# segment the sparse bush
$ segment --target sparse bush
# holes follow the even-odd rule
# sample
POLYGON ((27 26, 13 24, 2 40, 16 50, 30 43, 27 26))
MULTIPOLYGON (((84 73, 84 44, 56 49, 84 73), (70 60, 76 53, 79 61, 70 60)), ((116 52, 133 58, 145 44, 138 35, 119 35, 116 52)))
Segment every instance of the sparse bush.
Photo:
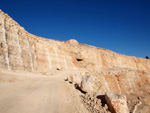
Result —
POLYGON ((147 56, 144 58, 149 59, 149 57, 147 56))

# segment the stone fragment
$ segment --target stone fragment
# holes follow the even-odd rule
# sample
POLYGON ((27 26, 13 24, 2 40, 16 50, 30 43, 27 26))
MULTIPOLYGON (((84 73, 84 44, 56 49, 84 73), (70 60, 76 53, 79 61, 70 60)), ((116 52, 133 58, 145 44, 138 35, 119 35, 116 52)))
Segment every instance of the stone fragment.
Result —
POLYGON ((69 83, 73 83, 73 75, 71 73, 68 77, 68 79, 69 83))
POLYGON ((125 95, 116 94, 110 93, 112 92, 107 92, 105 98, 109 108, 112 113, 129 113, 129 111, 127 105, 127 99, 125 95))
POLYGON ((68 77, 64 77, 66 78, 63 80, 68 81, 68 77))

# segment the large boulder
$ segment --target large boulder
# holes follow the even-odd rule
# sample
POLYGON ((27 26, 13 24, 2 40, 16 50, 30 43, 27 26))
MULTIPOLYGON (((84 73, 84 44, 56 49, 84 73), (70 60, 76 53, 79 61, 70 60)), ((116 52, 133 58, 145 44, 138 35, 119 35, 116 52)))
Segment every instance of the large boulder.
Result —
POLYGON ((86 75, 82 77, 82 80, 80 84, 81 89, 86 92, 94 94, 98 92, 101 87, 101 82, 94 76, 90 75, 86 75))
POLYGON ((107 92, 105 98, 109 108, 112 113, 129 113, 129 112, 127 105, 127 99, 125 95, 116 94, 109 92, 107 92))
POLYGON ((82 75, 74 74, 75 75, 71 74, 67 77, 66 81, 67 80, 70 82, 68 83, 77 84, 79 85, 81 83, 82 79, 82 75))
POLYGON ((91 94, 96 94, 100 89, 102 85, 99 79, 98 80, 95 76, 91 75, 82 74, 78 74, 72 75, 71 73, 68 77, 68 81, 76 86, 76 87, 84 92, 87 92, 91 94))

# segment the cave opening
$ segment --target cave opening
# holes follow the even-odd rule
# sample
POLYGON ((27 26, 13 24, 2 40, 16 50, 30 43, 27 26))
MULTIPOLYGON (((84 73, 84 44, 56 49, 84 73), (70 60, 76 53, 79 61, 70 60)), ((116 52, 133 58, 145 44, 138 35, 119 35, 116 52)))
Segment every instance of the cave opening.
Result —
POLYGON ((76 59, 78 62, 83 61, 83 59, 78 58, 76 59))

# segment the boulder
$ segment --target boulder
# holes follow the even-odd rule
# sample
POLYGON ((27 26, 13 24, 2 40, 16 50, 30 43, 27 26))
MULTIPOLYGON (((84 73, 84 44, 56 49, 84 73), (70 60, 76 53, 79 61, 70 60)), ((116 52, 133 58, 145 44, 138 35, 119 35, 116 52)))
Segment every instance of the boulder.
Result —
POLYGON ((87 92, 93 94, 97 93, 101 87, 101 83, 95 76, 89 75, 84 75, 83 77, 82 75, 82 80, 80 84, 81 89, 85 92, 87 92))
POLYGON ((127 105, 127 99, 125 95, 116 94, 109 92, 107 92, 105 98, 109 108, 112 113, 129 113, 129 112, 127 105))
POLYGON ((68 82, 71 83, 75 85, 79 89, 84 92, 88 92, 90 94, 96 94, 98 92, 102 85, 100 81, 94 76, 92 75, 87 75, 77 74, 73 75, 71 74, 68 76, 66 81, 70 81, 68 82))

